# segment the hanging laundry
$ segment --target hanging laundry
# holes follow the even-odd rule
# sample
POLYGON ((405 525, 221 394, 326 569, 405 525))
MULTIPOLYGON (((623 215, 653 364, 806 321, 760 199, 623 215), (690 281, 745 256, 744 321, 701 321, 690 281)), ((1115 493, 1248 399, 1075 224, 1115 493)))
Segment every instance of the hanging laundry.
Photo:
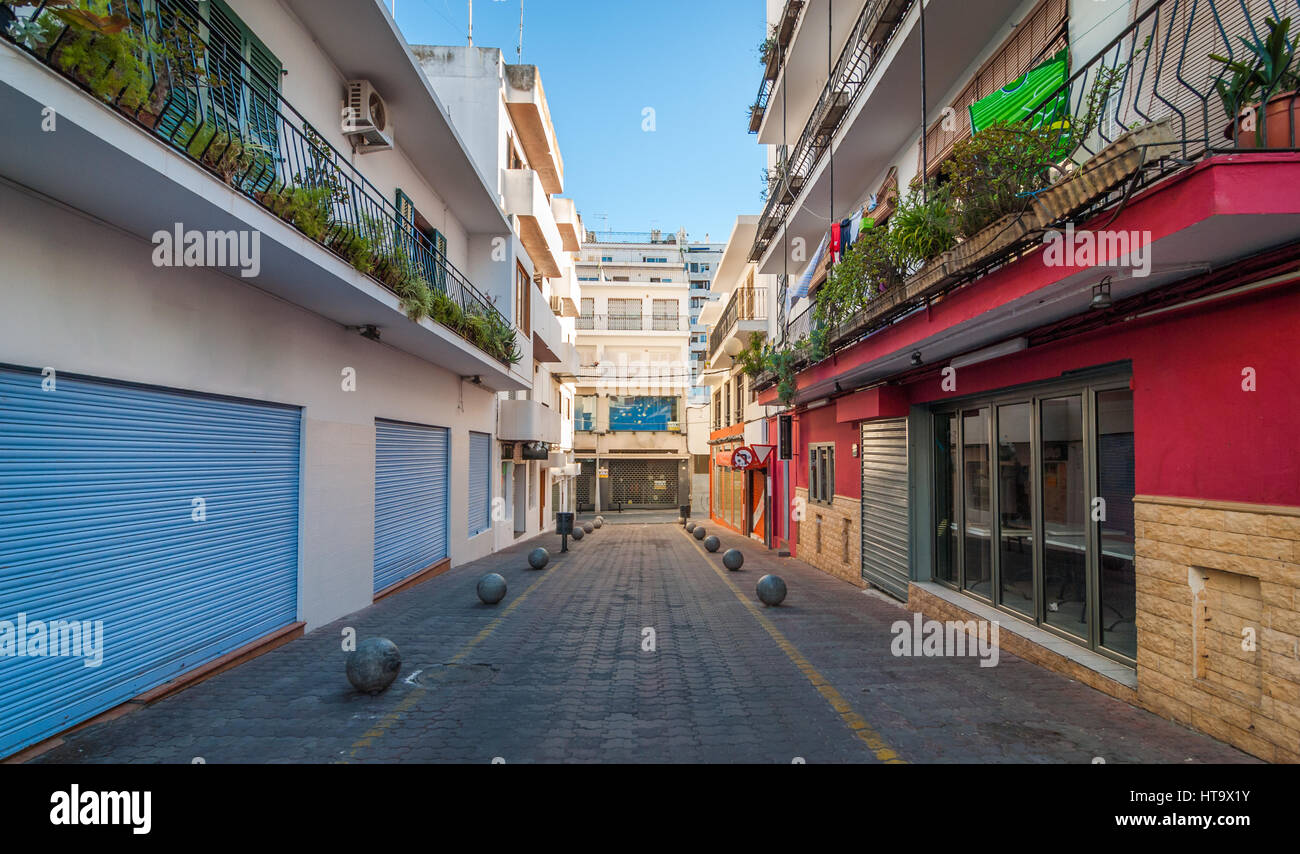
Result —
POLYGON ((787 314, 797 299, 807 297, 812 283, 813 276, 828 248, 830 235, 826 234, 823 238, 811 261, 801 276, 797 285, 787 291, 787 314))

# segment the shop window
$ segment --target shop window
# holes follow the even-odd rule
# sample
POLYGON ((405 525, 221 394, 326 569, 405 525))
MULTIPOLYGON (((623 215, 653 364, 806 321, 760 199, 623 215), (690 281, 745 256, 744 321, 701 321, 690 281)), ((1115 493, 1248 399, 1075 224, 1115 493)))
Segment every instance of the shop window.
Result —
MULTIPOLYGON (((941 406, 933 413, 933 578, 1098 651, 1130 663, 1136 656, 1134 545, 1134 455, 1133 396, 1125 378, 1087 384, 1055 383, 1036 394, 1022 392, 953 407, 941 406)), ((810 445, 810 497, 816 501, 821 484, 820 457, 810 445)))

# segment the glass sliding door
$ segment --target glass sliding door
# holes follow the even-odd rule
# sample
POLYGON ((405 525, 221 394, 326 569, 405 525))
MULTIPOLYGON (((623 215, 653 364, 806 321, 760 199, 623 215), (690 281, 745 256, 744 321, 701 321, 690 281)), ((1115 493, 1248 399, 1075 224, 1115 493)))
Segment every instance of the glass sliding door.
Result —
POLYGON ((964 588, 982 597, 992 599, 992 576, 990 470, 989 433, 988 428, 989 408, 985 408, 963 413, 962 463, 963 487, 963 514, 964 588))
POLYGON ((1032 439, 1033 405, 1027 402, 998 406, 998 474, 997 478, 999 570, 1000 604, 1032 619, 1034 612, 1034 556, 1032 482, 1032 439))
POLYGON ((1046 624, 1081 638, 1088 638, 1087 535, 1085 509, 1087 482, 1083 435, 1083 399, 1081 394, 1044 400, 1040 404, 1041 467, 1043 535, 1042 563, 1044 612, 1041 617, 1046 624))
POLYGON ((937 413, 934 420, 935 470, 934 482, 935 486, 935 577, 950 584, 958 584, 958 506, 960 465, 959 454, 958 416, 954 413, 937 413))
POLYGON ((1098 496, 1101 500, 1099 518, 1096 523, 1100 556, 1099 575, 1099 644, 1130 659, 1136 659, 1134 536, 1134 518, 1133 501, 1135 489, 1134 461, 1133 395, 1131 389, 1098 391, 1096 410, 1098 496))

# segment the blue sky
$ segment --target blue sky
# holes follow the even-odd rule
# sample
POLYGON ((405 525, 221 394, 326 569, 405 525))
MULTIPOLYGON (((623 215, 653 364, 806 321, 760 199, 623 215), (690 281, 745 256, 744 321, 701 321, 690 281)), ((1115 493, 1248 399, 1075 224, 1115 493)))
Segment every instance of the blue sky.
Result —
MULTIPOLYGON (((523 62, 539 66, 565 163, 565 195, 575 199, 588 229, 630 231, 687 229, 692 239, 725 242, 737 215, 760 212, 764 152, 747 130, 747 107, 755 97, 761 74, 757 49, 764 36, 764 0, 660 0, 651 4, 618 0, 524 0, 523 62), (654 109, 655 131, 643 132, 643 110, 654 109)), ((468 20, 468 0, 396 0, 397 21, 409 43, 464 44, 468 20)), ((521 0, 475 0, 474 41, 477 46, 502 48, 509 62, 515 62, 521 0)))

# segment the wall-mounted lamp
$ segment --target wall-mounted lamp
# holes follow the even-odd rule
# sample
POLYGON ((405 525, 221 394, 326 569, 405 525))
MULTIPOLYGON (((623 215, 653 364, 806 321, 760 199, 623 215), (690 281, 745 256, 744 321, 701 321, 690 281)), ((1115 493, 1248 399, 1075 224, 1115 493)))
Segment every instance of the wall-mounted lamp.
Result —
POLYGON ((1111 277, 1107 276, 1099 283, 1093 287, 1092 298, 1090 304, 1090 310, 1106 310, 1111 308, 1113 304, 1111 292, 1111 277))
POLYGON ((923 365, 923 360, 920 351, 915 351, 911 356, 911 365, 915 367, 919 367, 923 365))

